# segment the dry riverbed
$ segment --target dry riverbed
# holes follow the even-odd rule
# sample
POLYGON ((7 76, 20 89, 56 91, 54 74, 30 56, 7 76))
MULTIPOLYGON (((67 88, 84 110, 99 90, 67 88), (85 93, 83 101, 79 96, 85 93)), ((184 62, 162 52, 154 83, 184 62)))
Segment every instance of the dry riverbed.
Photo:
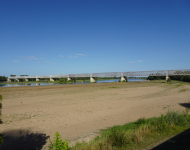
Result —
MULTIPOLYGON (((0 132, 5 134, 5 137, 11 141, 11 136, 15 138, 23 138, 27 133, 39 135, 33 137, 39 137, 41 134, 46 140, 49 135, 52 141, 56 130, 61 134, 62 139, 69 139, 70 144, 83 141, 87 141, 94 137, 99 130, 112 126, 134 121, 142 117, 147 118, 157 116, 170 110, 183 110, 186 108, 178 104, 183 104, 190 101, 190 84, 186 83, 176 82, 171 84, 167 84, 159 81, 152 82, 149 81, 145 82, 114 83, 100 83, 72 85, 60 85, 28 87, 5 87, 0 88, 0 93, 3 97, 2 105, 3 103, 2 116, 3 124, 0 125, 0 132)), ((45 147, 49 144, 48 140, 45 146, 45 142, 40 144, 45 147)))

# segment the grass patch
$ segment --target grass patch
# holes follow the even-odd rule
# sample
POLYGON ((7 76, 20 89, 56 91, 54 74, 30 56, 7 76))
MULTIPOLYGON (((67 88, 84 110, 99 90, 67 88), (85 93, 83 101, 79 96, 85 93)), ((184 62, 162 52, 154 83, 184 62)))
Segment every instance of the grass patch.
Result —
POLYGON ((124 125, 115 126, 101 131, 101 136, 98 136, 93 140, 87 143, 83 142, 84 143, 78 143, 74 146, 69 148, 71 150, 96 150, 102 150, 106 149, 113 150, 139 149, 145 148, 153 144, 154 143, 177 134, 189 128, 190 119, 190 115, 188 115, 188 110, 184 111, 186 112, 172 111, 168 111, 166 115, 163 115, 163 114, 159 117, 155 117, 147 119, 143 118, 141 118, 135 122, 128 123, 124 125))
POLYGON ((188 90, 189 89, 183 89, 179 90, 179 92, 184 92, 188 90))
POLYGON ((111 88, 119 88, 117 87, 108 87, 111 88))
POLYGON ((177 84, 176 87, 180 87, 184 85, 181 83, 179 84, 177 84))

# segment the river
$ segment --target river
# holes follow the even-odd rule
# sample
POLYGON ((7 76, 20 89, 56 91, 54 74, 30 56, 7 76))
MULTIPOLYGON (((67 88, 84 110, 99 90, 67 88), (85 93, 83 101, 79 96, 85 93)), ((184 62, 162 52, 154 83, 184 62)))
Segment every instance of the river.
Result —
MULTIPOLYGON (((12 84, 8 84, 4 82, 6 84, 0 84, 0 87, 10 87, 25 86, 38 86, 53 85, 60 85, 62 84, 54 83, 39 83, 41 82, 37 83, 24 83, 12 84)), ((112 79, 110 80, 97 80, 96 83, 106 83, 117 82, 121 80, 119 79, 112 79)), ((128 82, 134 82, 143 81, 147 81, 144 79, 128 79, 128 82)), ((89 81, 85 81, 85 82, 68 83, 69 84, 87 84, 91 83, 89 81)))

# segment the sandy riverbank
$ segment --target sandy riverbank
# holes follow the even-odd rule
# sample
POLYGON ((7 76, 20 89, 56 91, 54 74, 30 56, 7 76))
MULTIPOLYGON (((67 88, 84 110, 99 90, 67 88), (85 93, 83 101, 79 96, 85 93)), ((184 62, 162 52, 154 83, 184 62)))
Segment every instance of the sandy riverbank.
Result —
MULTIPOLYGON (((161 115, 159 114, 164 113, 169 109, 174 110, 185 109, 178 103, 185 103, 190 101, 190 84, 185 83, 185 84, 178 83, 168 84, 161 82, 146 82, 113 83, 86 84, 41 86, 33 87, 18 87, 0 88, 0 94, 3 95, 3 100, 2 119, 4 123, 0 125, 0 132, 10 136, 19 137, 24 136, 27 132, 35 134, 46 134, 45 137, 50 136, 50 139, 53 139, 55 132, 58 131, 63 139, 69 139, 71 144, 75 143, 77 141, 87 140, 96 135, 93 133, 101 129, 137 120, 141 117, 147 117, 145 118, 161 115), (13 130, 15 132, 7 132, 13 130)), ((47 147, 48 141, 46 145, 47 147)))

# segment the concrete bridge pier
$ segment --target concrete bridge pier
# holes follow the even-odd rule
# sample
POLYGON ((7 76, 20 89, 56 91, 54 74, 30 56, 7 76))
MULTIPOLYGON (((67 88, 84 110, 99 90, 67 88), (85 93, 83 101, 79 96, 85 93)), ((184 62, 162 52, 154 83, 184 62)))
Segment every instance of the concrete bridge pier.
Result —
POLYGON ((169 77, 170 76, 166 76, 166 83, 168 81, 169 77))
POLYGON ((40 79, 36 78, 36 81, 40 81, 40 79))
POLYGON ((29 81, 26 77, 25 80, 25 82, 28 82, 29 81))
POLYGON ((19 83, 19 79, 15 79, 17 83, 18 81, 19 83))
POLYGON ((69 73, 67 76, 67 81, 70 81, 72 79, 69 77, 69 73))
POLYGON ((128 81, 127 76, 121 76, 121 82, 127 82, 128 81))
POLYGON ((7 78, 7 82, 11 82, 11 79, 7 78))
POLYGON ((94 77, 90 77, 90 82, 95 82, 95 81, 94 77))
POLYGON ((169 78, 168 71, 166 71, 166 82, 167 82, 169 78))
POLYGON ((54 79, 52 78, 49 79, 51 80, 49 81, 54 82, 54 79))
POLYGON ((54 80, 51 76, 50 74, 50 81, 53 82, 54 82, 54 80))

